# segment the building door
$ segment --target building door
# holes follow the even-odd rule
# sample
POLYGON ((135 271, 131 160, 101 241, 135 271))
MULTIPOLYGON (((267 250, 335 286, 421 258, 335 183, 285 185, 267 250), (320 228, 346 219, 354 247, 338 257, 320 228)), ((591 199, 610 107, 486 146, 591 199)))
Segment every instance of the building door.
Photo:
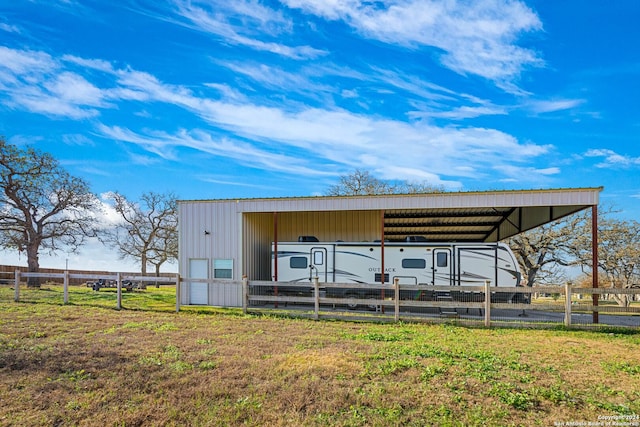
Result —
MULTIPOLYGON (((204 282, 189 282, 189 304, 194 305, 208 305, 208 283, 204 282)), ((189 259, 189 278, 194 279, 208 279, 208 259, 189 259)))

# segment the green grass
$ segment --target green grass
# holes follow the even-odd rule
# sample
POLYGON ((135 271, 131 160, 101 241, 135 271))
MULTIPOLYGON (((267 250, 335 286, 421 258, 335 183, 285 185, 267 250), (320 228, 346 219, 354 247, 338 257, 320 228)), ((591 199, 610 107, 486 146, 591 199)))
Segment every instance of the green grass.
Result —
POLYGON ((13 302, 13 289, 0 289, 0 426, 78 425, 140 425, 413 426, 433 425, 452 426, 552 425, 563 422, 597 422, 599 416, 640 414, 640 334, 627 332, 623 334, 583 331, 463 328, 451 325, 389 324, 305 320, 280 317, 243 315, 239 310, 188 307, 176 314, 174 288, 153 288, 123 294, 123 310, 115 310, 115 292, 106 289, 97 293, 78 287, 70 289, 70 304, 62 305, 61 288, 51 285, 39 291, 24 289, 22 302, 13 302))

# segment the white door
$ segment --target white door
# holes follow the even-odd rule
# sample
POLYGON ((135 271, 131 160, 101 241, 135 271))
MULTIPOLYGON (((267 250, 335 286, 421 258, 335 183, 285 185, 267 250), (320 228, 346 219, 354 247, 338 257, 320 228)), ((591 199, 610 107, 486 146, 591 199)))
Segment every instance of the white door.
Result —
POLYGON ((312 248, 311 252, 310 273, 310 277, 314 277, 317 275, 320 283, 327 282, 328 264, 327 253, 327 248, 312 248))
POLYGON ((452 285, 452 274, 451 251, 448 249, 435 249, 433 252, 433 284, 436 286, 448 286, 452 285))
MULTIPOLYGON (((189 287, 189 304, 196 305, 208 305, 208 284, 200 282, 190 282, 189 287)), ((189 278, 196 279, 208 279, 208 259, 189 259, 189 278)))

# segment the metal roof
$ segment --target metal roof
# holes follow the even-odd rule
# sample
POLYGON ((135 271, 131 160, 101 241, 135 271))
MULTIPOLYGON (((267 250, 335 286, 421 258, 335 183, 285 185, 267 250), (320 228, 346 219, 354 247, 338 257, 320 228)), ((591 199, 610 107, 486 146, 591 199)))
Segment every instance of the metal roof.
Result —
MULTIPOLYGON (((409 236, 421 236, 431 241, 499 241, 571 214, 597 205, 602 187, 560 189, 441 193, 359 196, 275 198, 266 199, 209 200, 200 202, 234 203, 238 212, 341 211, 379 210, 384 218, 384 239, 392 241, 404 240, 409 236)), ((179 203, 197 203, 200 201, 182 201, 179 203)))

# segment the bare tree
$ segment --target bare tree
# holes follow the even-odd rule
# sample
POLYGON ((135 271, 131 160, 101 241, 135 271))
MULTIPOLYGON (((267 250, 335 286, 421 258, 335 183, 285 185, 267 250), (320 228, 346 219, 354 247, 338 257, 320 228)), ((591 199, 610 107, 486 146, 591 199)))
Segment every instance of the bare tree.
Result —
POLYGON ((176 197, 172 194, 160 194, 152 192, 145 193, 141 196, 139 204, 129 200, 123 195, 117 192, 111 194, 116 212, 120 215, 122 221, 104 235, 105 242, 116 246, 121 257, 141 262, 141 274, 146 275, 148 265, 154 265, 156 275, 159 275, 161 265, 177 259, 177 218, 176 197))
POLYGON ((413 182, 408 181, 397 183, 380 180, 372 176, 370 172, 356 169, 352 174, 340 176, 339 183, 330 187, 325 194, 329 196, 360 195, 400 194, 437 193, 445 192, 442 187, 433 186, 427 183, 413 182))
POLYGON ((576 230, 582 229, 587 217, 586 213, 578 213, 548 224, 544 225, 509 238, 506 242, 511 248, 517 258, 526 281, 526 286, 532 287, 536 283, 549 283, 556 279, 564 277, 558 266, 568 267, 575 264, 576 230))
MULTIPOLYGON (((84 243, 86 238, 97 235, 98 223, 95 213, 100 205, 98 199, 90 192, 88 184, 84 180, 72 176, 60 166, 57 160, 49 154, 30 148, 23 150, 0 139, 0 247, 26 252, 28 272, 37 272, 39 268, 39 253, 41 249, 48 249, 52 253, 62 249, 74 253, 84 243)), ((31 287, 39 287, 39 280, 31 277, 27 284, 31 287)))
MULTIPOLYGON (((598 267, 602 285, 612 288, 629 288, 640 283, 640 223, 634 220, 625 220, 614 218, 609 218, 600 213, 598 220, 598 267)), ((583 229, 576 232, 577 244, 574 250, 574 254, 583 270, 593 273, 591 266, 592 262, 591 245, 590 239, 585 239, 585 233, 589 225, 585 224, 583 229)), ((612 294, 613 299, 621 306, 628 306, 630 302, 629 296, 624 294, 612 294)))

